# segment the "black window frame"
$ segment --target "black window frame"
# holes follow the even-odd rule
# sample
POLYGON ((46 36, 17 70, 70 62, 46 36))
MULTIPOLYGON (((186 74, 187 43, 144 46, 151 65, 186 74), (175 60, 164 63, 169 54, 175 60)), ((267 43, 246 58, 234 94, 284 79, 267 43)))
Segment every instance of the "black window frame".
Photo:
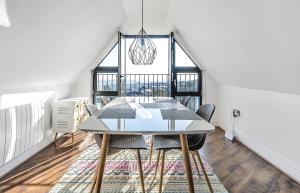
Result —
MULTIPOLYGON (((200 106, 202 103, 202 71, 195 62, 180 44, 176 39, 173 32, 169 35, 147 35, 151 38, 169 38, 169 51, 168 55, 169 61, 169 67, 171 75, 171 97, 175 98, 179 96, 179 97, 188 96, 200 97, 200 106), (198 73, 198 92, 178 92, 176 83, 177 81, 177 73, 198 73), (193 63, 196 67, 180 67, 176 66, 176 53, 175 44, 177 44, 184 52, 193 63)), ((97 96, 120 96, 120 90, 118 87, 116 91, 97 91, 97 73, 118 73, 117 81, 118 81, 117 87, 121 86, 120 85, 120 74, 121 52, 121 37, 128 38, 136 38, 137 35, 124 35, 119 32, 118 36, 118 40, 93 71, 93 104, 97 96), (101 67, 101 63, 103 62, 116 46, 118 46, 118 67, 101 67)))

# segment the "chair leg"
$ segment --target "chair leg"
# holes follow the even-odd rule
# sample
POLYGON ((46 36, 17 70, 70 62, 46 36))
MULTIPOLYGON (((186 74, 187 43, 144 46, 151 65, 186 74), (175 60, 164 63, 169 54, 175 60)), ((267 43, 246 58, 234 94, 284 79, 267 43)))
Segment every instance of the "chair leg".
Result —
POLYGON ((200 171, 198 167, 197 160, 196 162, 195 154, 192 152, 191 151, 192 156, 196 169, 199 176, 199 178, 201 178, 200 171))
POLYGON ((141 158, 140 151, 138 148, 137 152, 137 156, 138 160, 137 159, 138 163, 139 171, 141 182, 142 188, 142 192, 145 193, 144 181, 143 172, 141 158))
POLYGON ((157 172, 159 163, 161 150, 158 150, 157 158, 156 163, 156 165, 154 177, 153 180, 156 176, 157 172))
POLYGON ((150 150, 150 166, 151 164, 153 151, 153 140, 151 141, 150 150))
POLYGON ((164 166, 165 154, 165 150, 163 150, 162 155, 161 167, 160 176, 159 192, 160 193, 162 192, 162 187, 164 172, 164 166))
POLYGON ((213 193, 213 190, 210 182, 204 167, 202 160, 198 151, 195 151, 197 156, 200 163, 201 168, 203 172, 205 178, 207 182, 210 192, 213 193))

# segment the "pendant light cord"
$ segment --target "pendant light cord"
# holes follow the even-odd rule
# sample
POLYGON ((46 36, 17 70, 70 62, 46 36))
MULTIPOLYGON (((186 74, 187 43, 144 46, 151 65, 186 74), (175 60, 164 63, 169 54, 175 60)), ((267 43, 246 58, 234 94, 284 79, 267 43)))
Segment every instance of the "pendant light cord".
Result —
POLYGON ((143 6, 143 1, 145 0, 142 0, 142 32, 143 30, 143 22, 144 24, 143 19, 143 15, 144 17, 143 11, 144 13, 143 6))

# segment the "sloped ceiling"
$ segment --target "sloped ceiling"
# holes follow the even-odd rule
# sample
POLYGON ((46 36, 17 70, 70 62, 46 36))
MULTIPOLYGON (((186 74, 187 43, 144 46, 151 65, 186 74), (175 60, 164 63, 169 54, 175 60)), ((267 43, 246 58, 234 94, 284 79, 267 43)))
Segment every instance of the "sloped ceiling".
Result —
MULTIPOLYGON (((172 0, 144 0, 144 28, 148 34, 164 34, 162 35, 168 34, 174 29, 167 20, 168 12, 169 8, 171 4, 172 0)), ((127 19, 125 23, 123 23, 121 30, 123 33, 130 34, 136 34, 141 28, 141 12, 142 0, 122 0, 125 11, 127 15, 127 19)))
POLYGON ((11 22, 11 27, 6 27, 0 26, 0 86, 1 90, 40 87, 58 85, 70 84, 82 69, 93 61, 110 40, 114 37, 117 32, 119 27, 126 17, 123 7, 119 0, 91 0, 87 1, 81 0, 28 0, 24 1, 16 0, 7 0, 7 9, 11 22))
MULTIPOLYGON (((173 31, 183 40, 191 55, 195 57, 210 73, 220 84, 242 87, 300 94, 300 88, 297 84, 300 80, 300 59, 299 55, 300 41, 299 35, 300 30, 299 17, 300 0, 253 0, 249 1, 231 0, 145 0, 145 27, 149 34, 166 34, 173 31)), ((0 88, 29 86, 42 86, 46 84, 68 84, 75 80, 80 71, 90 65, 115 35, 119 28, 124 34, 136 34, 140 28, 140 0, 46 0, 42 1, 34 0, 21 1, 15 0, 8 0, 7 9, 11 22, 11 27, 6 28, 0 26, 0 88)))
POLYGON ((299 74, 300 70, 300 25, 299 21, 300 15, 300 1, 294 0, 253 0, 249 1, 231 0, 191 0, 187 1, 177 0, 173 0, 172 4, 169 9, 169 22, 176 28, 178 33, 182 37, 192 53, 213 76, 219 84, 248 88, 267 90, 297 94, 300 94, 300 78, 299 74))

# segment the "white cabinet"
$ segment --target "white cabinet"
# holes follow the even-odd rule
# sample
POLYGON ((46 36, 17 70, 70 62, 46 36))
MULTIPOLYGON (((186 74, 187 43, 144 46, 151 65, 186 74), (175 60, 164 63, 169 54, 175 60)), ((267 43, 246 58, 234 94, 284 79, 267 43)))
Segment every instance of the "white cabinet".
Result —
POLYGON ((58 133, 68 133, 72 134, 72 143, 73 141, 73 132, 77 130, 77 126, 84 120, 87 118, 88 114, 85 109, 85 105, 89 103, 89 99, 87 98, 69 98, 67 99, 59 100, 52 105, 52 127, 56 133, 55 140, 56 138, 58 133))

